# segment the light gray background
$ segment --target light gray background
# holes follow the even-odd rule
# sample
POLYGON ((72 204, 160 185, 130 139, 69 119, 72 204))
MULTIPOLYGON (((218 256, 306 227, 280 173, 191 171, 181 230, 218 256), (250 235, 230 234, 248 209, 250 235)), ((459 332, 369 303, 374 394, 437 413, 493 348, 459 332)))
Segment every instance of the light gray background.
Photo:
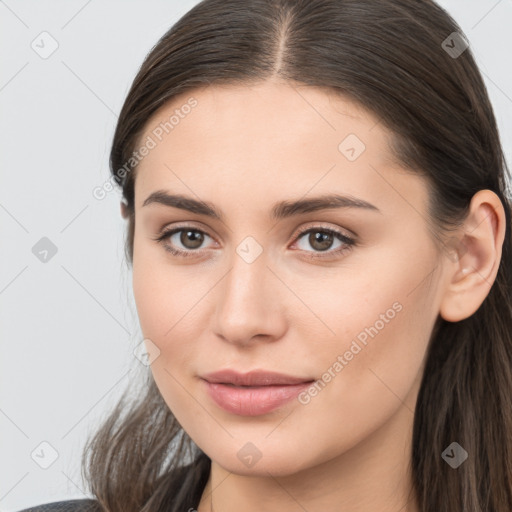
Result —
MULTIPOLYGON (((2 65, 0 69, 1 140, 0 165, 2 184, 0 191, 0 218, 2 231, 0 277, 1 366, 0 407, 0 511, 16 511, 33 504, 84 497, 79 465, 84 440, 113 405, 130 380, 135 379, 144 368, 133 355, 134 346, 142 340, 131 290, 131 275, 124 264, 124 223, 119 212, 120 193, 114 191, 101 201, 94 198, 91 190, 109 178, 108 154, 117 116, 138 66, 159 37, 198 1, 30 1, 0 0, 0 28, 2 65), (47 237, 57 246, 57 252, 46 264, 38 260, 31 249, 42 237, 47 237), (30 46, 34 40, 43 52, 40 34, 46 30, 58 44, 57 50, 45 60, 30 46), (58 458, 46 470, 37 465, 52 455, 41 442, 48 442, 58 453, 58 458)), ((510 167, 512 148, 512 73, 509 61, 512 44, 512 1, 444 0, 440 2, 464 29, 487 85, 510 167)), ((48 37, 43 48, 51 48, 48 37)))

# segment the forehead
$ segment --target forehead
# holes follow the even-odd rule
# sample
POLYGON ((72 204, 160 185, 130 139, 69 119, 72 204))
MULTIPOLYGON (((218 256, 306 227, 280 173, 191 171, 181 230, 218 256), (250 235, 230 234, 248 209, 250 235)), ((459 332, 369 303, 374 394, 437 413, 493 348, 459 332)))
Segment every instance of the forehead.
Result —
POLYGON ((354 102, 328 89, 285 83, 266 82, 258 85, 212 85, 192 90, 174 97, 150 118, 139 141, 139 146, 151 140, 151 149, 138 165, 136 184, 139 205, 154 188, 180 189, 180 193, 194 193, 200 197, 208 196, 210 191, 220 187, 236 190, 241 201, 258 196, 276 200, 285 196, 300 197, 313 188, 319 193, 329 192, 334 187, 348 194, 360 195, 364 190, 366 197, 396 194, 390 186, 383 187, 384 174, 398 168, 389 147, 390 134, 373 114, 354 102))
MULTIPOLYGON (((249 85, 213 85, 197 88, 174 97, 156 112, 146 123, 144 135, 150 134, 162 123, 171 122, 171 131, 175 131, 186 132, 191 123, 197 136, 208 135, 212 138, 216 132, 223 131, 244 125, 244 134, 256 133, 274 135, 279 129, 286 138, 303 135, 310 136, 315 132, 320 136, 325 132, 342 132, 347 128, 359 132, 362 137, 367 130, 373 130, 379 123, 375 115, 350 99, 328 88, 322 88, 284 82, 267 81, 262 83, 249 85), (184 122, 187 118, 192 118, 192 121, 184 122)), ((389 135, 381 127, 376 129, 374 133, 376 137, 385 137, 389 135)))

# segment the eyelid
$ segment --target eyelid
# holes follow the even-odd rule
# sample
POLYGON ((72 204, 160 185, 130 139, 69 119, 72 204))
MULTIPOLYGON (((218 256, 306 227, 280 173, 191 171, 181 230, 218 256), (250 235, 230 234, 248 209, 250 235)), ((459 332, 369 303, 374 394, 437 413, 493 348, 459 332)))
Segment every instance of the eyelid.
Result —
POLYGON ((336 233, 348 239, 353 239, 354 243, 358 242, 358 236, 350 230, 344 228, 334 227, 320 221, 318 222, 313 222, 306 226, 302 226, 296 230, 292 236, 293 240, 296 240, 296 238, 311 230, 315 230, 315 229, 319 231, 324 230, 336 233))
POLYGON ((183 223, 174 223, 170 226, 166 225, 157 232, 157 237, 166 236, 170 236, 169 233, 171 232, 175 232, 188 229, 200 232, 205 234, 215 241, 215 237, 210 234, 207 228, 202 225, 197 225, 192 221, 183 221, 183 223))
MULTIPOLYGON (((305 233, 310 229, 324 229, 338 233, 357 242, 358 242, 358 236, 353 232, 347 228, 333 227, 321 221, 316 222, 312 221, 307 226, 302 226, 294 231, 291 237, 294 240, 305 233)), ((174 223, 171 228, 166 225, 158 231, 158 236, 160 236, 167 232, 182 229, 192 229, 197 230, 206 234, 211 238, 215 240, 215 238, 209 233, 207 228, 200 226, 196 226, 193 221, 183 221, 183 223, 178 222, 176 225, 174 223)))
MULTIPOLYGON (((304 235, 313 231, 323 231, 328 232, 338 238, 344 245, 344 247, 332 250, 320 251, 299 251, 307 254, 306 259, 325 259, 340 256, 351 249, 359 243, 359 239, 354 233, 349 230, 330 226, 319 221, 310 223, 310 225, 302 226, 294 232, 292 246, 297 244, 304 235), (342 232, 347 231, 349 234, 342 232)), ((196 231, 206 235, 216 242, 214 237, 208 233, 208 230, 194 225, 191 221, 187 221, 182 224, 180 223, 171 227, 165 226, 160 230, 157 236, 154 240, 163 245, 164 249, 176 256, 181 257, 201 255, 206 249, 199 249, 195 250, 189 249, 178 249, 169 247, 164 241, 178 232, 188 230, 196 231)))
MULTIPOLYGON (((187 222, 182 225, 179 224, 165 227, 160 230, 157 236, 154 240, 158 241, 166 247, 166 240, 177 233, 188 230, 192 231, 196 231, 207 236, 213 241, 215 245, 219 245, 216 240, 213 236, 209 234, 208 230, 202 227, 198 227, 193 224, 187 222)), ((189 249, 183 249, 179 248, 175 251, 184 253, 186 252, 192 255, 193 253, 200 254, 208 249, 205 248, 193 250, 189 249)))

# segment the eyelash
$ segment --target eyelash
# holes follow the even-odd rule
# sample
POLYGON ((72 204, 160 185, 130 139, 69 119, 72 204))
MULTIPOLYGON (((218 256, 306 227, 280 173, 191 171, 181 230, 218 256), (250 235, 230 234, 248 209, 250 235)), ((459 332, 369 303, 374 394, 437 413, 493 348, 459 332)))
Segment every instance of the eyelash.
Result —
MULTIPOLYGON (((338 256, 350 250, 356 245, 356 241, 338 231, 331 228, 324 228, 320 226, 305 228, 298 232, 295 241, 299 240, 302 236, 311 232, 318 232, 325 233, 336 236, 345 245, 335 250, 317 251, 304 251, 310 253, 305 258, 312 259, 330 258, 334 255, 338 256)), ((193 231, 197 233, 201 233, 210 236, 205 232, 191 226, 181 226, 181 227, 169 229, 163 232, 154 240, 162 244, 165 250, 178 257, 189 257, 194 256, 201 250, 186 250, 176 249, 165 243, 165 240, 174 234, 183 231, 193 231)))

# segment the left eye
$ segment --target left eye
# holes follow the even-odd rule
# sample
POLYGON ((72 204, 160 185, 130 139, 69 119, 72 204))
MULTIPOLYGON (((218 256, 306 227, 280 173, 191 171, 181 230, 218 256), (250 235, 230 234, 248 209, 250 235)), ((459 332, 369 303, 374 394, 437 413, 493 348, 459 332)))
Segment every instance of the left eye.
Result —
MULTIPOLYGON (((322 253, 327 253, 326 256, 330 256, 341 253, 349 249, 355 244, 355 240, 335 230, 318 227, 314 227, 302 231, 296 236, 296 240, 301 241, 303 238, 315 251, 310 251, 302 247, 298 247, 303 251, 309 253, 308 257, 313 258, 325 257, 322 253), (331 250, 333 243, 337 240, 340 244, 336 249, 331 250), (306 239, 305 235, 309 235, 306 239)), ((194 228, 181 227, 167 230, 160 235, 155 241, 164 244, 164 249, 177 256, 192 256, 200 251, 198 250, 205 240, 205 237, 212 238, 201 230, 194 228), (178 241, 185 249, 176 248, 178 241)))
MULTIPOLYGON (((356 242, 354 240, 339 232, 331 229, 314 227, 301 232, 298 237, 299 241, 304 238, 310 246, 316 250, 312 252, 325 252, 332 248, 333 243, 337 240, 339 243, 338 247, 329 252, 329 254, 336 253, 346 250, 356 242), (309 235, 306 239, 305 235, 309 235)), ((309 252, 307 249, 301 248, 309 252)), ((311 256, 317 256, 316 254, 311 256)))

